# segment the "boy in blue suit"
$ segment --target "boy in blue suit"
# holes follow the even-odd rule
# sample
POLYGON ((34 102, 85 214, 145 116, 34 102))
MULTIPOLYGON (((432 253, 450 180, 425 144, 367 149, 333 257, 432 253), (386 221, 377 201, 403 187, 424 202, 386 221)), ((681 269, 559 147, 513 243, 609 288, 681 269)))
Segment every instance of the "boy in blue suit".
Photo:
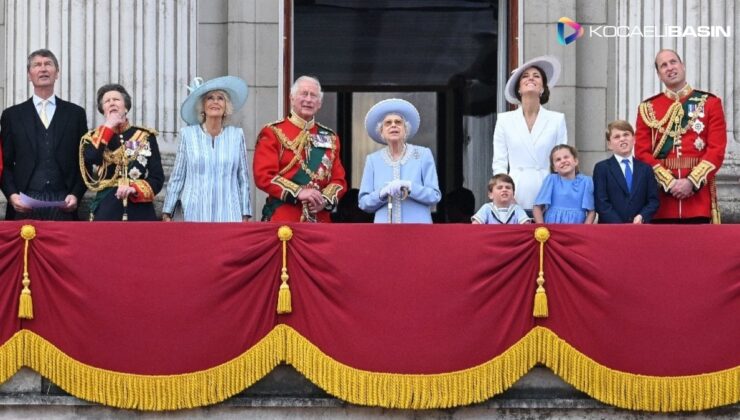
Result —
POLYGON ((609 124, 606 131, 607 146, 615 155, 596 164, 593 173, 595 207, 599 217, 599 223, 632 223, 636 224, 649 223, 659 207, 658 186, 651 167, 633 157, 634 139, 634 129, 628 121, 616 120, 609 124))

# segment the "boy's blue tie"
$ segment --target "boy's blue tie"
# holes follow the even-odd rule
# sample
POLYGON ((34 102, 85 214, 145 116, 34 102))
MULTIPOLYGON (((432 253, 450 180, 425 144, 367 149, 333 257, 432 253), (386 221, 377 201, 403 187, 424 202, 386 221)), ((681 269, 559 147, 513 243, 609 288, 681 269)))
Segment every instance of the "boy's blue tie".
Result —
POLYGON ((625 168, 624 175, 625 175, 626 183, 628 188, 628 192, 631 192, 632 176, 632 171, 630 167, 629 159, 625 158, 620 161, 624 164, 625 168))

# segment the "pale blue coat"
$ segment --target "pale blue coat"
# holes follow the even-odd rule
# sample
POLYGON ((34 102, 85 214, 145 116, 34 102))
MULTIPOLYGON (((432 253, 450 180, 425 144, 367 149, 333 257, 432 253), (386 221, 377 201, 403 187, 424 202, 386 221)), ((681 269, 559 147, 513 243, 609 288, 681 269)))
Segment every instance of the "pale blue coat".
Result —
POLYGON ((181 202, 185 221, 212 222, 241 222, 243 216, 252 216, 250 197, 246 147, 243 131, 240 127, 228 126, 213 140, 198 124, 182 128, 180 132, 180 142, 173 170, 168 183, 163 212, 172 214, 178 200, 181 202))
POLYGON ((387 147, 377 151, 367 156, 360 188, 359 199, 359 207, 366 212, 375 214, 374 223, 389 223, 388 200, 380 199, 380 190, 391 181, 397 179, 410 181, 412 186, 409 195, 405 200, 393 199, 393 223, 432 223, 431 209, 441 198, 434 158, 430 149, 425 147, 407 144, 407 149, 403 157, 398 162, 392 162, 387 147))

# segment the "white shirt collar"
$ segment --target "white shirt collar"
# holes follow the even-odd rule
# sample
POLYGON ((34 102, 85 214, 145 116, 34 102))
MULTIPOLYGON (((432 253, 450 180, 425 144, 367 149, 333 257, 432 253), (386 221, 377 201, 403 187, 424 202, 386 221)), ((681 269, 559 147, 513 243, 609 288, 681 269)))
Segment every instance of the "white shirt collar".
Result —
POLYGON ((614 157, 620 165, 623 165, 622 162, 625 158, 629 160, 630 167, 634 166, 633 165, 633 156, 631 155, 627 157, 624 157, 614 154, 614 157))
MULTIPOLYGON (((35 94, 34 93, 32 97, 34 103, 37 108, 44 99, 39 97, 35 94)), ((53 95, 47 99, 48 103, 51 105, 56 106, 56 97, 57 96, 53 95)))

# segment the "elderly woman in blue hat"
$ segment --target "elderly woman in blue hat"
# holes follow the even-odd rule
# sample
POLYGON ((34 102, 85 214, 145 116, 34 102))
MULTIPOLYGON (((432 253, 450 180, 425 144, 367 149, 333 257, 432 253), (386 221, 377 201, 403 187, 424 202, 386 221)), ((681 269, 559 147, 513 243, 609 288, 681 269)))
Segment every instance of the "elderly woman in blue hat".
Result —
POLYGON ((505 87, 505 98, 510 103, 520 105, 518 109, 498 114, 493 137, 494 154, 492 164, 492 174, 508 173, 516 184, 515 200, 531 217, 535 199, 544 180, 550 174, 550 153, 555 145, 567 143, 567 133, 564 114, 548 110, 543 105, 548 102, 551 89, 556 85, 561 68, 558 60, 551 56, 541 56, 528 61, 513 71, 505 87))
POLYGON ((163 220, 170 221, 178 200, 182 205, 184 220, 202 222, 234 222, 247 221, 252 215, 250 199, 249 180, 245 139, 242 128, 227 124, 228 119, 245 104, 248 92, 247 84, 241 79, 231 76, 224 76, 204 82, 201 78, 196 78, 189 88, 191 92, 181 107, 181 117, 189 125, 181 129, 179 146, 173 170, 168 185, 163 210, 163 220))
POLYGON ((375 214, 374 223, 432 223, 431 209, 441 198, 433 155, 429 148, 406 143, 417 133, 420 123, 420 116, 416 108, 407 101, 395 98, 381 101, 373 106, 366 115, 365 126, 369 136, 375 141, 387 146, 367 156, 359 194, 359 207, 366 212, 375 214))

